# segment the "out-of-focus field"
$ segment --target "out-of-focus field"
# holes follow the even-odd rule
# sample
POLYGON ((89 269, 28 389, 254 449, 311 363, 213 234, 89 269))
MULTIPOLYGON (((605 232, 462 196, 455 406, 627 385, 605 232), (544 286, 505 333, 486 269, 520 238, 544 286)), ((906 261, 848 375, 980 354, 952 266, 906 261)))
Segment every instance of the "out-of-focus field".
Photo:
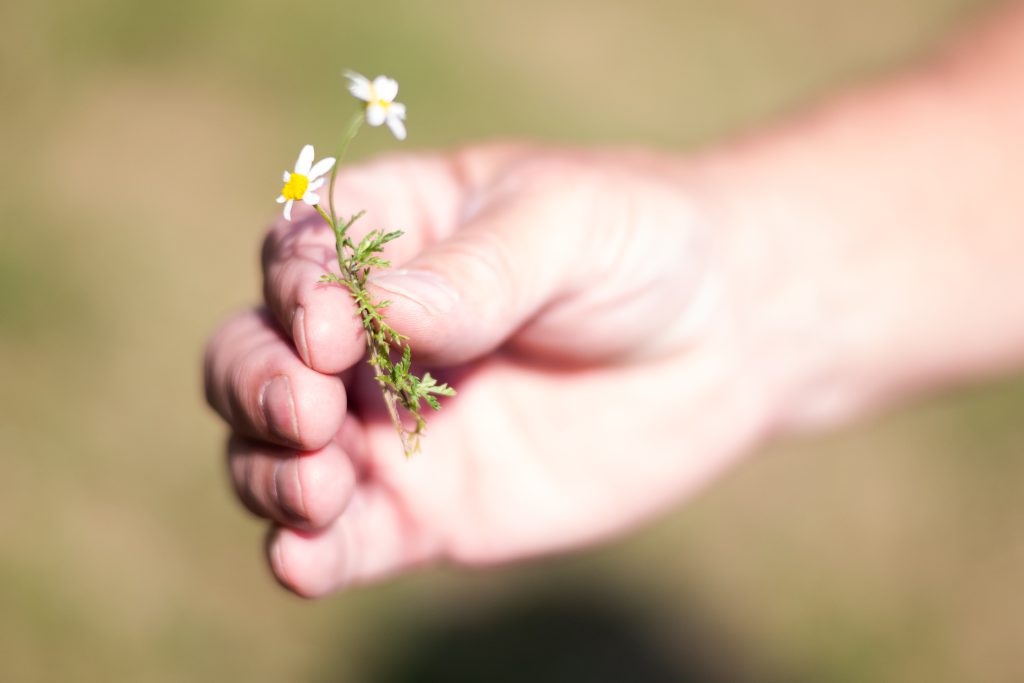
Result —
MULTIPOLYGON (((682 151, 739 130, 920 53, 981 8, 968 0, 751 0, 663 2, 333 2, 53 0, 0 6, 0 361, 0 681, 412 681, 416 680, 983 681, 1024 681, 1024 385, 1011 380, 950 395, 826 438, 779 446, 753 459, 693 503, 636 536, 595 552, 487 573, 430 572, 319 603, 299 602, 273 584, 260 555, 262 527, 233 504, 222 469, 223 429, 202 402, 198 360, 206 335, 227 312, 257 300, 257 253, 262 228, 276 210, 279 175, 304 142, 329 145, 352 108, 339 77, 343 67, 397 76, 409 108, 410 147, 446 146, 491 136, 525 136, 574 143, 634 142, 682 151)), ((357 159, 395 145, 384 133, 362 136, 352 153, 357 159)))

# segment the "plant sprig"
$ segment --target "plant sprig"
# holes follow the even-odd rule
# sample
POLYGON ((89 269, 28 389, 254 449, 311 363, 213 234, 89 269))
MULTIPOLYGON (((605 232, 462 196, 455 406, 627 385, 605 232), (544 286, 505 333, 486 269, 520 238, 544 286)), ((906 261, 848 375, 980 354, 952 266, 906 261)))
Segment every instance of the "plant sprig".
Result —
POLYGON ((339 274, 327 273, 321 276, 319 282, 344 286, 354 301, 365 333, 369 364, 374 368, 374 377, 381 389, 387 411, 396 429, 407 457, 418 451, 427 425, 422 409, 424 403, 435 411, 441 408, 438 396, 454 396, 456 392, 446 383, 440 383, 428 373, 418 376, 411 371, 412 354, 407 337, 393 329, 386 320, 384 313, 390 302, 374 300, 367 288, 368 279, 374 271, 390 267, 390 262, 382 256, 386 244, 402 236, 402 231, 371 230, 357 242, 350 236, 350 229, 365 213, 361 211, 342 221, 335 212, 334 190, 338 167, 350 143, 365 121, 374 126, 386 123, 399 140, 405 137, 405 106, 393 101, 397 91, 397 83, 382 76, 371 81, 349 71, 350 92, 366 102, 366 109, 355 116, 346 128, 334 158, 313 164, 313 149, 309 145, 302 150, 293 173, 285 172, 285 185, 278 201, 285 204, 284 216, 289 220, 292 204, 300 200, 314 207, 331 228, 335 237, 339 274), (331 170, 328 188, 328 211, 324 210, 315 191, 324 184, 320 176, 331 170), (402 417, 401 409, 411 417, 411 427, 402 417))
POLYGON ((357 213, 344 223, 332 222, 329 215, 317 205, 317 210, 333 229, 336 239, 340 275, 328 273, 321 276, 321 282, 346 286, 354 301, 364 329, 369 355, 368 361, 375 371, 375 379, 380 385, 387 410, 400 437, 406 457, 418 451, 427 424, 421 410, 423 402, 438 411, 441 406, 436 396, 454 396, 456 391, 444 383, 439 384, 428 372, 419 377, 411 372, 411 348, 408 343, 408 337, 394 330, 385 319, 384 312, 390 301, 374 301, 366 286, 369 276, 374 269, 390 268, 390 262, 380 256, 385 244, 401 236, 401 231, 372 230, 356 244, 348 234, 348 230, 363 214, 357 213), (413 428, 405 426, 399 414, 398 407, 408 412, 414 421, 413 428), (396 363, 393 354, 401 354, 396 363))

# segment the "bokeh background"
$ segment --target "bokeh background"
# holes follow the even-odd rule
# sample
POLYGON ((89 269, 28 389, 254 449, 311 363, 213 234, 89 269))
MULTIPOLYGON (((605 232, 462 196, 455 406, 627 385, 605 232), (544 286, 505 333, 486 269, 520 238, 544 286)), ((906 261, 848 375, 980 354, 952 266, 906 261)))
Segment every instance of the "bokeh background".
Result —
MULTIPOLYGON (((275 213, 279 175, 303 143, 331 144, 353 107, 339 79, 343 67, 398 77, 409 111, 410 147, 442 147, 493 136, 520 136, 580 144, 630 142, 684 151, 745 129, 926 52, 991 3, 962 0, 767 0, 434 2, 5 0, 0 5, 0 513, 0 681, 788 681, 1024 681, 1024 419, 1024 382, 1012 379, 950 393, 826 437, 772 446, 667 519, 603 549, 490 572, 431 571, 315 604, 296 599, 274 585, 261 557, 262 526, 234 505, 222 470, 223 429, 202 403, 199 362, 204 339, 222 317, 257 300, 257 251, 263 227, 275 213)), ((352 155, 362 159, 395 144, 385 134, 360 136, 352 155)))

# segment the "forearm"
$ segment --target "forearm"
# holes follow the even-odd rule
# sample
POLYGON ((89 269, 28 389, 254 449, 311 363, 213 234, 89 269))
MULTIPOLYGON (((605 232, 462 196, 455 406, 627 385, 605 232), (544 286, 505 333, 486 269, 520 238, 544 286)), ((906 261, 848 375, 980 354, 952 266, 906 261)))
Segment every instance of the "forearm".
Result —
POLYGON ((744 324, 754 331, 763 382, 787 407, 779 419, 789 427, 842 420, 917 388, 970 379, 1010 367, 1024 359, 1024 15, 1018 6, 976 31, 938 61, 881 85, 856 91, 786 126, 709 154, 695 163, 716 224, 723 233, 723 257, 732 300, 768 302, 745 313, 744 324))

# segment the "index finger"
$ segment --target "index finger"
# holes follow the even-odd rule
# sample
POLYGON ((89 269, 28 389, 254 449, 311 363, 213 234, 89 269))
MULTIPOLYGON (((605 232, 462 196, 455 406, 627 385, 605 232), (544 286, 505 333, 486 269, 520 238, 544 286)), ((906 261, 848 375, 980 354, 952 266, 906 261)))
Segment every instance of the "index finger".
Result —
MULTIPOLYGON (((335 192, 335 206, 340 218, 365 210, 365 215, 353 225, 350 233, 356 241, 372 229, 401 230, 406 234, 387 245, 383 256, 399 267, 433 242, 442 240, 460 227, 467 213, 474 210, 481 189, 517 160, 537 153, 533 147, 516 143, 491 143, 444 154, 393 155, 339 171, 335 192)), ((309 367, 324 373, 339 373, 356 363, 363 355, 365 343, 354 305, 346 291, 318 282, 325 272, 338 273, 335 239, 330 227, 310 208, 299 205, 294 223, 281 220, 269 232, 263 248, 264 293, 267 306, 294 341, 300 356, 309 367)))
MULTIPOLYGON (((329 273, 340 274, 334 234, 324 220, 309 207, 296 212, 292 223, 281 220, 270 230, 263 249, 264 293, 267 305, 294 341, 299 354, 308 366, 323 373, 338 373, 358 362, 365 350, 362 326, 357 317, 357 310, 347 290, 337 285, 320 283, 321 274, 329 273)), ((335 193, 335 203, 341 221, 361 210, 366 214, 353 224, 349 233, 356 242, 371 229, 400 230, 406 233, 399 239, 388 243, 383 256, 397 265, 410 258, 428 244, 454 229, 463 201, 463 186, 449 159, 441 156, 403 156, 387 158, 339 172, 335 193)))

